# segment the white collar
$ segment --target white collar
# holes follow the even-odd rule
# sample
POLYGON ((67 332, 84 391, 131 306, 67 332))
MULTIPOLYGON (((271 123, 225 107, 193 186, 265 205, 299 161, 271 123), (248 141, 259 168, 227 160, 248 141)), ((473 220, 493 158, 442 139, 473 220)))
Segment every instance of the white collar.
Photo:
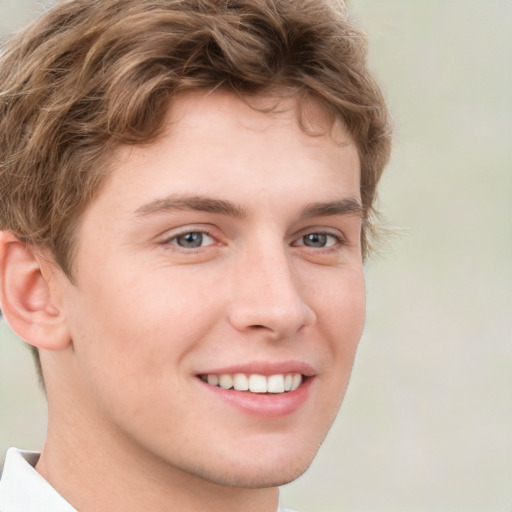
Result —
POLYGON ((34 468, 39 458, 39 453, 19 450, 11 447, 7 452, 2 477, 0 483, 0 511, 5 512, 77 512, 34 468))

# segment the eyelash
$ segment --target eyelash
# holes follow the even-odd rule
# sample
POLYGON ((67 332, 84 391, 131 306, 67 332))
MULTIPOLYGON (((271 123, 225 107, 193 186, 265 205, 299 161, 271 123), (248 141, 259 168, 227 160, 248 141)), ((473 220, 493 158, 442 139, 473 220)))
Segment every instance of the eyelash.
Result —
MULTIPOLYGON (((162 245, 171 245, 187 252, 194 252, 210 246, 215 245, 215 237, 207 231, 198 229, 198 230, 191 229, 174 235, 163 240, 162 245), (178 244, 178 239, 189 235, 200 235, 201 237, 200 242, 202 244, 196 247, 185 247, 178 244), (205 237, 209 238, 212 241, 206 245, 202 245, 205 237)), ((291 245, 295 247, 305 247, 312 250, 325 251, 331 251, 336 249, 336 247, 346 245, 346 240, 341 236, 330 232, 316 231, 313 230, 301 235, 291 245), (318 247, 310 246, 305 243, 305 240, 307 236, 311 237, 315 236, 319 238, 326 237, 325 245, 318 247), (328 242, 330 238, 331 243, 328 242)))
POLYGON ((294 246, 306 247, 315 250, 332 250, 336 248, 336 246, 346 245, 346 241, 342 236, 329 232, 316 231, 312 231, 304 234, 299 237, 298 241, 294 242, 294 246), (326 237, 326 245, 319 247, 314 247, 306 245, 305 241, 306 237, 312 237, 315 236, 319 238, 326 237), (329 239, 331 239, 331 243, 329 243, 329 239), (299 240, 303 243, 298 243, 299 240))
POLYGON ((197 229, 199 230, 190 230, 184 231, 180 233, 175 234, 171 237, 165 239, 162 243, 165 245, 172 245, 177 247, 183 250, 192 252, 215 244, 215 240, 213 236, 207 231, 197 229), (189 235, 201 235, 201 243, 205 236, 212 240, 212 243, 208 243, 207 245, 201 245, 197 247, 184 247, 178 244, 177 242, 179 238, 189 235))

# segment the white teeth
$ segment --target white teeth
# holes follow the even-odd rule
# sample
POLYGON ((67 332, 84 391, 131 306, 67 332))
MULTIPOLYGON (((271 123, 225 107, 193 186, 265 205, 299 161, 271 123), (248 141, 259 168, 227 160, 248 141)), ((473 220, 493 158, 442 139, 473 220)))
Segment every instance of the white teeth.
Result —
POLYGON ((213 386, 218 386, 224 389, 228 390, 233 388, 237 391, 249 391, 253 393, 269 393, 278 394, 296 390, 301 384, 303 380, 303 376, 299 373, 293 374, 278 374, 267 376, 256 374, 247 375, 242 373, 237 373, 233 375, 227 374, 214 375, 216 374, 210 374, 201 376, 202 380, 213 386))
POLYGON ((231 376, 229 375, 224 374, 219 376, 219 384, 221 388, 226 389, 231 389, 233 386, 233 380, 231 376))
POLYGON ((249 390, 253 393, 266 393, 268 388, 267 383, 267 378, 262 375, 254 374, 249 376, 249 390))
POLYGON ((282 393, 285 391, 284 382, 284 376, 282 375, 273 375, 268 377, 268 383, 267 381, 268 391, 270 393, 282 393))
POLYGON ((302 382, 302 375, 300 374, 294 374, 292 380, 291 387, 291 391, 293 391, 297 389, 300 385, 302 382))
POLYGON ((207 377, 207 383, 213 386, 217 386, 219 384, 219 380, 218 376, 213 374, 211 376, 210 373, 207 377))
POLYGON ((239 373, 240 374, 235 374, 233 380, 234 385, 234 389, 238 391, 245 391, 249 390, 249 380, 245 374, 241 374, 239 373))

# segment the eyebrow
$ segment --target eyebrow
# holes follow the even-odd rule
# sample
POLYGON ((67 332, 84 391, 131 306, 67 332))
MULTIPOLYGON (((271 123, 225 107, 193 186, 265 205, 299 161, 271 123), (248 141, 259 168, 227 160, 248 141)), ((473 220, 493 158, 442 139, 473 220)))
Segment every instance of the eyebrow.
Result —
POLYGON ((243 218, 247 215, 244 208, 232 202, 224 200, 198 196, 176 196, 172 195, 170 196, 152 201, 142 206, 135 211, 136 216, 142 217, 153 214, 177 211, 194 211, 214 213, 239 218, 243 218))
MULTIPOLYGON (((178 211, 193 211, 213 213, 219 214, 241 219, 245 218, 247 214, 245 208, 230 201, 199 196, 181 196, 172 195, 167 197, 156 199, 138 208, 135 212, 136 216, 143 217, 156 214, 173 212, 178 211)), ((363 216, 363 208, 360 202, 354 198, 344 198, 344 199, 327 202, 322 202, 312 203, 303 207, 298 217, 303 220, 315 217, 321 217, 341 215, 350 215, 363 216)))
POLYGON ((320 202, 311 204, 304 207, 301 212, 300 217, 302 219, 307 219, 315 217, 321 217, 343 215, 353 215, 363 217, 364 211, 363 207, 360 202, 360 201, 354 198, 345 198, 345 199, 326 202, 320 202))

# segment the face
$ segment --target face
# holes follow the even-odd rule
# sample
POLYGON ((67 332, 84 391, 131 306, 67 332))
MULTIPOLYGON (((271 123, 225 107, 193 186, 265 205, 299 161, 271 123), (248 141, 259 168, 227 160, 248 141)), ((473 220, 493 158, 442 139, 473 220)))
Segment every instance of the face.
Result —
POLYGON ((148 461, 161 461, 176 471, 228 486, 259 487, 278 485, 296 478, 308 467, 334 419, 344 395, 364 321, 364 287, 360 240, 361 224, 358 153, 353 141, 339 122, 330 134, 320 109, 311 103, 307 117, 311 125, 324 128, 325 135, 311 137, 298 127, 294 102, 282 100, 276 114, 258 112, 225 91, 207 95, 197 92, 182 96, 173 104, 166 133, 152 145, 120 150, 111 177, 83 216, 78 227, 74 285, 61 278, 63 305, 73 346, 72 388, 81 390, 80 413, 107 442, 113 454, 118 447, 148 461))

